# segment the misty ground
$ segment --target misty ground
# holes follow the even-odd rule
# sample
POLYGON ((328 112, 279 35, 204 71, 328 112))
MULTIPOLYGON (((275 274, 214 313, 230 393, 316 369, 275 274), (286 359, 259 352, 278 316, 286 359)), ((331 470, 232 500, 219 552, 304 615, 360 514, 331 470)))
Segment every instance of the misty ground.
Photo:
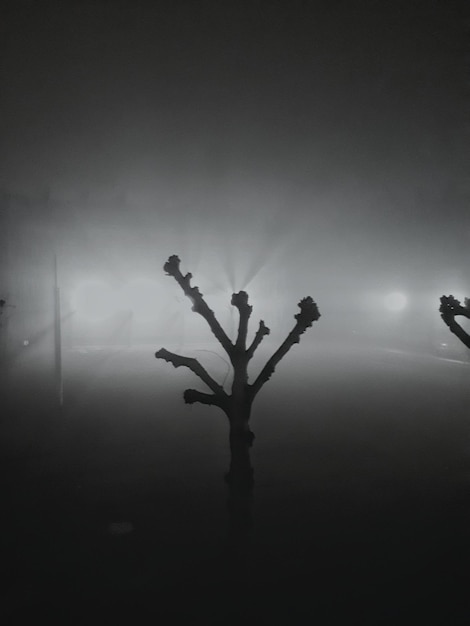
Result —
MULTIPOLYGON (((466 581, 469 540, 470 430, 470 364, 427 355, 357 346, 317 346, 309 343, 294 347, 257 398, 251 423, 256 436, 252 457, 255 470, 254 527, 250 548, 236 567, 227 550, 227 494, 223 476, 228 467, 228 428, 223 414, 213 407, 183 405, 182 392, 187 386, 201 388, 192 373, 155 360, 152 354, 159 345, 136 348, 77 348, 64 352, 65 402, 61 412, 54 408, 51 363, 32 351, 23 353, 3 375, 8 391, 2 414, 3 550, 7 584, 3 587, 2 613, 14 624, 25 614, 66 624, 158 623, 271 624, 468 624, 470 616, 466 581)), ((198 357, 223 378, 226 367, 212 355, 200 352, 198 357)))

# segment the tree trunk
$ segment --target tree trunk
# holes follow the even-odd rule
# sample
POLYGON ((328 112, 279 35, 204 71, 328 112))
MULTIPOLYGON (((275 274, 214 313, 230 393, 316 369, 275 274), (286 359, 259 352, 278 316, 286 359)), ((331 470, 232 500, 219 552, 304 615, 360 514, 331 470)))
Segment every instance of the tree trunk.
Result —
POLYGON ((175 279, 192 303, 192 310, 203 317, 214 335, 229 357, 233 368, 233 381, 230 395, 205 369, 196 359, 175 354, 163 348, 155 352, 155 357, 172 363, 175 368, 182 366, 187 367, 211 390, 211 394, 193 389, 186 389, 183 396, 186 403, 191 404, 196 402, 218 407, 224 411, 228 417, 230 426, 230 447, 231 455, 230 468, 225 477, 229 487, 228 507, 230 520, 229 547, 237 555, 249 556, 249 540, 253 524, 252 509, 254 479, 250 456, 250 450, 254 437, 249 427, 251 408, 254 399, 263 386, 271 377, 277 365, 290 349, 300 341, 300 337, 320 316, 317 305, 310 296, 301 299, 298 305, 300 312, 294 316, 296 323, 289 335, 267 362, 252 385, 248 383, 248 365, 263 338, 271 332, 262 319, 251 345, 247 347, 248 324, 253 308, 248 302, 248 294, 244 291, 232 294, 231 304, 238 309, 240 317, 236 341, 232 342, 205 301, 198 287, 191 285, 192 273, 183 275, 180 270, 180 258, 173 254, 164 265, 164 271, 175 279))
POLYGON ((248 554, 253 523, 253 498, 254 476, 250 455, 250 449, 253 442, 254 436, 249 427, 249 419, 251 406, 245 401, 241 406, 234 403, 229 411, 230 433, 230 450, 231 454, 230 467, 226 477, 229 490, 228 501, 229 521, 228 546, 230 551, 235 558, 244 560, 248 554))
POLYGON ((230 418, 230 434, 229 438, 230 442, 231 460, 229 473, 230 479, 230 483, 242 486, 253 484, 253 470, 251 464, 250 453, 250 449, 253 443, 254 435, 250 429, 248 418, 241 419, 235 418, 230 418))

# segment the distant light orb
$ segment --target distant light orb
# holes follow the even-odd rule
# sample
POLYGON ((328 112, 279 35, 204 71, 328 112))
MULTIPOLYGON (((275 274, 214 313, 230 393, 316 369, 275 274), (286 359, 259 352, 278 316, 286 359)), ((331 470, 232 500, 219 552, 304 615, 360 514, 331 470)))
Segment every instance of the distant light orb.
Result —
POLYGON ((91 321, 100 321, 109 317, 115 313, 117 309, 117 299, 115 291, 106 283, 99 281, 88 281, 79 285, 72 296, 72 307, 79 315, 91 321))
POLYGON ((403 294, 399 292, 394 292, 387 295, 384 299, 384 304, 387 310, 396 312, 401 311, 405 309, 407 305, 407 297, 403 294))

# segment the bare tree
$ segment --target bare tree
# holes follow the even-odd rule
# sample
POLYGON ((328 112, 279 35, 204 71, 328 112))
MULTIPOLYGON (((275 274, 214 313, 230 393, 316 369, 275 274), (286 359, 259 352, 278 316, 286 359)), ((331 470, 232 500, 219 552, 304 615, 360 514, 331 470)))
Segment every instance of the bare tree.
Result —
POLYGON ((192 303, 192 310, 202 316, 207 322, 211 330, 229 357, 233 370, 233 378, 230 394, 222 387, 196 359, 175 354, 163 348, 155 353, 156 358, 172 363, 176 367, 185 366, 195 373, 208 388, 211 393, 190 389, 184 391, 184 401, 190 405, 197 402, 218 407, 224 411, 229 420, 231 457, 230 468, 226 478, 231 490, 231 522, 238 526, 244 522, 249 523, 249 504, 247 496, 253 486, 253 472, 250 459, 250 450, 254 437, 249 425, 253 401, 263 386, 271 377, 277 365, 295 343, 299 343, 300 337, 320 316, 317 306, 311 297, 305 297, 298 304, 300 311, 295 316, 296 323, 284 341, 268 360, 253 383, 248 382, 248 365, 264 337, 270 333, 270 329, 261 320, 251 344, 247 345, 248 324, 252 309, 245 291, 232 294, 231 304, 239 310, 239 323, 236 341, 231 341, 206 303, 197 286, 191 286, 192 274, 183 275, 180 270, 180 258, 173 254, 164 265, 164 272, 175 279, 192 303))
POLYGON ((465 298, 463 306, 452 294, 448 296, 442 296, 440 299, 440 309, 441 317, 452 333, 456 335, 465 346, 470 349, 470 336, 455 319, 458 316, 462 316, 470 319, 470 298, 465 298))

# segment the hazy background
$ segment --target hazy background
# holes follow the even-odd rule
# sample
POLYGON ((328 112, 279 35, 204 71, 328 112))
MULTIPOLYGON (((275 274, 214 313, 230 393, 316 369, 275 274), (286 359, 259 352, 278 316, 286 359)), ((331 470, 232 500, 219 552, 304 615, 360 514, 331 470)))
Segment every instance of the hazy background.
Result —
POLYGON ((468 352, 440 321, 439 295, 469 296, 468 86, 465 15, 457 3, 428 1, 228 2, 39 2, 19 0, 2 8, 0 296, 13 306, 2 314, 0 369, 5 411, 0 424, 7 531, 2 536, 9 578, 4 603, 8 615, 62 611, 62 624, 103 624, 128 612, 128 623, 148 610, 165 625, 182 613, 189 624, 196 614, 219 624, 268 623, 418 624, 438 617, 441 624, 468 624, 468 352), (170 254, 178 254, 233 339, 237 319, 229 302, 232 291, 246 288, 254 305, 251 333, 261 317, 273 331, 255 356, 253 374, 291 329, 299 298, 311 294, 323 315, 283 360, 253 407, 255 488, 253 544, 243 594, 221 565, 228 518, 223 475, 229 464, 228 429, 223 413, 211 407, 183 405, 182 390, 199 385, 192 373, 153 358, 161 346, 199 358, 219 381, 227 374, 215 340, 162 266, 170 254), (54 254, 57 258, 62 311, 64 405, 58 409, 54 355, 54 254), (109 526, 119 521, 132 524, 126 537, 113 537, 109 526))
POLYGON ((11 2, 3 12, 2 117, 2 188, 9 196, 3 231, 4 286, 12 299, 22 300, 18 266, 29 276, 33 268, 51 267, 53 250, 58 253, 63 294, 71 297, 81 281, 97 277, 121 286, 138 277, 157 279, 160 299, 169 299, 168 282, 160 272, 167 255, 177 252, 205 292, 228 297, 234 289, 248 288, 258 308, 268 305, 289 316, 299 296, 310 294, 318 301, 327 326, 341 307, 343 312, 335 326, 347 324, 344 311, 375 307, 366 297, 397 291, 414 294, 416 310, 427 311, 444 291, 468 293, 470 218, 468 210, 468 115, 464 12, 457 3, 425 2, 161 2, 11 2))

